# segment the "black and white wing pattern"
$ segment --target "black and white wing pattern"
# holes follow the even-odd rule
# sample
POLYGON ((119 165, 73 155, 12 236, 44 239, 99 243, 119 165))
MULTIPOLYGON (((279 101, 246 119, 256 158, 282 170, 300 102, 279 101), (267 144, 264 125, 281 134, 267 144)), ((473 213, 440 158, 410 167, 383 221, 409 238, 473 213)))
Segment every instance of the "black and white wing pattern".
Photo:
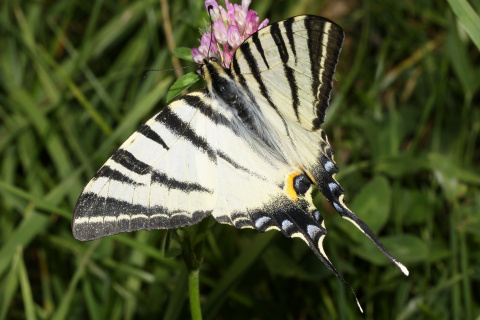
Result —
POLYGON ((322 17, 304 15, 288 19, 274 24, 256 32, 243 44, 236 51, 231 66, 232 71, 242 86, 248 85, 249 89, 257 99, 260 107, 271 108, 287 121, 298 124, 307 130, 314 131, 319 129, 324 120, 332 89, 332 81, 344 37, 343 30, 336 24, 322 17))
POLYGON ((169 105, 143 125, 131 136, 123 144, 98 171, 84 189, 76 205, 72 227, 74 238, 85 241, 123 232, 164 228, 175 228, 195 224, 210 214, 216 206, 218 195, 217 144, 216 124, 210 104, 206 103, 208 95, 204 90, 186 95, 169 105))
POLYGON ((330 99, 334 74, 344 37, 343 30, 336 24, 324 18, 313 16, 297 16, 271 25, 260 30, 247 39, 236 51, 229 70, 214 59, 205 59, 201 71, 208 88, 186 95, 171 104, 139 128, 101 168, 85 188, 77 203, 72 226, 75 239, 90 240, 121 232, 165 228, 174 228, 195 224, 210 214, 219 222, 229 224, 239 228, 252 228, 262 232, 273 229, 281 231, 286 237, 298 237, 305 241, 320 260, 343 281, 328 259, 322 244, 327 232, 322 216, 312 203, 311 191, 315 185, 342 216, 360 229, 407 275, 409 271, 389 253, 363 221, 347 208, 343 201, 344 191, 334 178, 338 170, 325 132, 320 128, 330 99))

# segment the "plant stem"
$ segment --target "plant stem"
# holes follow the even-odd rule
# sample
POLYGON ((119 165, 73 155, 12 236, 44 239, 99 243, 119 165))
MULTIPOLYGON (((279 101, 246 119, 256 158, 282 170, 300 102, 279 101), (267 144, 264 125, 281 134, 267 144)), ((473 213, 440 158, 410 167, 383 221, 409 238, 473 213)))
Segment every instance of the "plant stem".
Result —
POLYGON ((196 270, 191 270, 189 273, 189 290, 190 298, 191 318, 194 320, 202 320, 201 306, 200 304, 199 281, 199 269, 194 269, 196 270))

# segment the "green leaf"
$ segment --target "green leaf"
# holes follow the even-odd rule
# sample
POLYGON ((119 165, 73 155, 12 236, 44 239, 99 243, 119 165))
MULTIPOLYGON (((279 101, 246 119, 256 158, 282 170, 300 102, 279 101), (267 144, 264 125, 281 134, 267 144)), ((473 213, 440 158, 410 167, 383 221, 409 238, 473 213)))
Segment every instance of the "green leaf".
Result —
POLYGON ((410 153, 403 153, 393 156, 383 157, 379 159, 375 168, 377 171, 394 178, 399 178, 405 175, 410 174, 414 174, 423 169, 429 168, 429 164, 428 159, 422 156, 417 155, 410 153))
MULTIPOLYGON (((425 261, 428 259, 429 253, 425 242, 413 235, 399 235, 395 236, 381 237, 380 240, 393 256, 403 263, 411 263, 425 261)), ((390 261, 373 243, 365 242, 355 251, 357 255, 370 262, 379 265, 385 265, 391 263, 390 261)))
POLYGON ((464 191, 462 186, 460 183, 456 174, 456 164, 448 157, 440 154, 432 153, 427 157, 429 158, 432 170, 437 181, 442 188, 445 196, 451 203, 464 191))
POLYGON ((165 320, 178 319, 179 315, 184 308, 184 306, 187 296, 185 293, 188 289, 188 272, 186 267, 182 267, 177 277, 175 284, 174 289, 169 298, 168 304, 163 318, 165 320))
POLYGON ((173 50, 173 54, 179 58, 190 62, 194 62, 191 52, 191 48, 183 47, 178 47, 173 50))
POLYGON ((435 239, 430 242, 428 242, 424 241, 425 245, 429 245, 428 246, 429 251, 428 262, 433 263, 451 257, 451 253, 448 247, 445 242, 438 239, 435 239))
POLYGON ((194 72, 191 72, 186 74, 179 79, 171 86, 169 91, 167 95, 166 101, 168 102, 182 93, 182 92, 201 79, 201 78, 198 74, 194 72))
POLYGON ((95 249, 100 243, 99 241, 90 244, 88 249, 86 253, 81 257, 80 262, 68 285, 68 287, 66 291, 61 298, 59 305, 51 319, 55 320, 66 319, 69 312, 71 308, 73 298, 77 288, 79 282, 82 278, 88 263, 95 249))
POLYGON ((292 258, 291 254, 286 253, 276 246, 270 246, 265 252, 263 256, 263 260, 269 271, 273 275, 280 275, 286 277, 298 277, 302 270, 295 262, 292 258))
POLYGON ((422 192, 414 190, 402 189, 397 191, 396 190, 398 198, 394 210, 394 217, 397 218, 404 226, 423 224, 426 222, 428 215, 432 214, 432 210, 435 206, 435 201, 434 194, 429 192, 422 192))

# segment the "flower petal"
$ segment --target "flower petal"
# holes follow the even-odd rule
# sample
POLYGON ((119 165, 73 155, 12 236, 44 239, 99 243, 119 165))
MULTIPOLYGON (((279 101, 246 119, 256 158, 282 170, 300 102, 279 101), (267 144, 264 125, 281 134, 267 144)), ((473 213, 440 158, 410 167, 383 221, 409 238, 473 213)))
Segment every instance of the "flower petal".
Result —
POLYGON ((243 10, 245 13, 248 12, 248 8, 251 2, 251 0, 242 0, 242 5, 241 5, 243 10))
POLYGON ((228 13, 224 8, 220 6, 219 8, 221 17, 221 21, 222 20, 225 22, 227 22, 229 17, 228 14, 228 13))
POLYGON ((246 20, 245 33, 244 33, 246 37, 247 37, 251 35, 258 30, 258 26, 260 19, 255 11, 251 10, 249 10, 247 14, 246 20))
POLYGON ((225 45, 227 42, 227 30, 224 24, 221 20, 216 20, 213 25, 214 34, 216 41, 222 45, 225 45))
POLYGON ((212 38, 212 35, 208 32, 204 34, 201 39, 201 46, 202 46, 211 47, 209 46, 215 47, 215 44, 216 40, 214 36, 212 38), (212 46, 211 44, 212 41, 212 46))
POLYGON ((204 55, 200 52, 198 48, 194 48, 190 50, 194 61, 195 62, 198 64, 202 64, 203 63, 204 55))
POLYGON ((227 32, 228 42, 230 46, 231 46, 233 51, 237 49, 243 41, 244 40, 242 36, 239 31, 239 28, 236 26, 230 25, 227 32))
POLYGON ((223 59, 225 67, 228 68, 230 67, 230 64, 233 57, 234 51, 229 51, 225 50, 223 53, 223 59))
POLYGON ((235 16, 235 10, 234 5, 229 3, 228 0, 225 0, 225 6, 226 4, 228 18, 227 22, 232 25, 236 25, 235 16))
POLYGON ((235 11, 235 17, 236 23, 235 25, 239 27, 239 30, 241 34, 243 34, 245 29, 246 20, 247 12, 243 10, 241 6, 236 4, 234 5, 235 11))
POLYGON ((266 19, 259 25, 258 30, 259 30, 267 26, 269 22, 269 19, 266 19))

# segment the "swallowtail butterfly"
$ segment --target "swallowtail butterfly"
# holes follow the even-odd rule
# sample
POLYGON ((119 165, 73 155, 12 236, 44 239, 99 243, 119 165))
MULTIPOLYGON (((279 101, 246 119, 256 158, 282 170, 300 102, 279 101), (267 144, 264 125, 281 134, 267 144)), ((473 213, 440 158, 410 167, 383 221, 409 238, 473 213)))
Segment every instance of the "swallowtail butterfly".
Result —
POLYGON ((389 253, 363 221, 347 208, 343 201, 344 191, 334 178, 338 170, 325 132, 321 128, 329 102, 334 74, 344 37, 343 30, 336 24, 322 17, 303 15, 272 24, 256 32, 236 50, 229 69, 225 69, 214 59, 204 59, 201 73, 207 84, 206 88, 185 95, 167 106, 133 133, 98 171, 85 188, 76 205, 72 226, 74 238, 87 241, 122 232, 141 230, 178 228, 195 224, 211 214, 218 222, 241 228, 252 228, 260 232, 276 229, 288 237, 297 237, 305 241, 318 258, 339 278, 343 281, 325 254, 322 244, 327 232, 323 218, 312 202, 312 188, 316 186, 344 219, 349 220, 377 245, 380 250, 407 275, 409 271, 389 253))

